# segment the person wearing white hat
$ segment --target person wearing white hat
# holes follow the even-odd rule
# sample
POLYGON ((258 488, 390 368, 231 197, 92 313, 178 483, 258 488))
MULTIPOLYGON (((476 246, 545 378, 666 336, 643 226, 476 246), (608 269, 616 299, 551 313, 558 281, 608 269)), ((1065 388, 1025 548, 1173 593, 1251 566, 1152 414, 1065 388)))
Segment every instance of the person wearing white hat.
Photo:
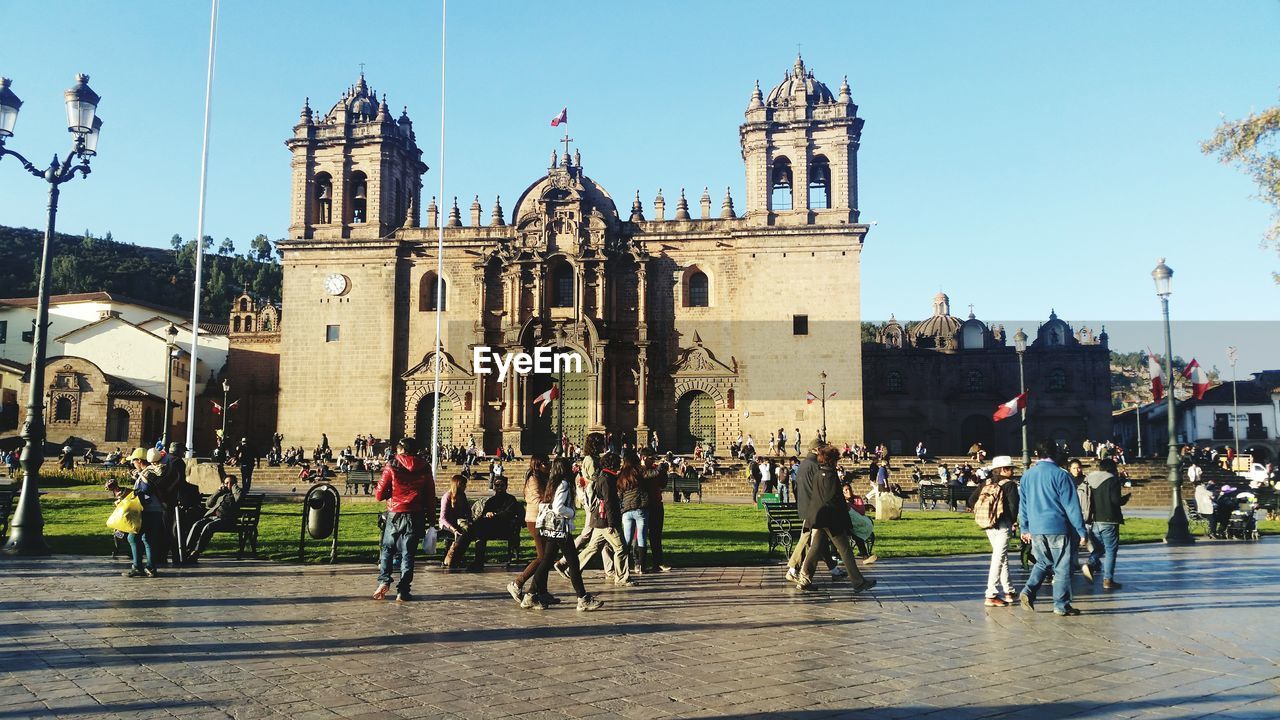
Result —
POLYGON ((1010 456, 1002 455, 993 458, 986 483, 974 491, 969 500, 977 524, 985 530, 992 548, 984 605, 988 607, 1003 607, 1013 604, 1014 596, 1009 577, 1008 560, 1008 545, 1018 514, 1018 486, 1013 480, 1013 461, 1010 456), (1003 596, 998 592, 1002 586, 1003 596))
POLYGON ((160 468, 153 464, 152 458, 158 459, 158 452, 153 449, 149 451, 138 447, 129 458, 135 467, 133 492, 141 503, 143 508, 140 532, 128 534, 132 562, 130 570, 122 574, 129 578, 143 577, 155 577, 156 573, 153 555, 153 548, 159 540, 158 533, 163 527, 163 508, 156 494, 154 485, 159 475, 160 468))

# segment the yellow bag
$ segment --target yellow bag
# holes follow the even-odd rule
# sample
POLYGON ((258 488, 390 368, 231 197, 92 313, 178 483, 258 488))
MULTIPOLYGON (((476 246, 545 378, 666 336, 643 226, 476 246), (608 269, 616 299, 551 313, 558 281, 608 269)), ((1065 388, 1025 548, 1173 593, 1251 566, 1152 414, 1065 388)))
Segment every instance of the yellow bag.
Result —
POLYGON ((113 511, 106 522, 107 527, 114 530, 127 533, 140 533, 142 525, 142 505, 135 493, 131 492, 117 502, 113 511))

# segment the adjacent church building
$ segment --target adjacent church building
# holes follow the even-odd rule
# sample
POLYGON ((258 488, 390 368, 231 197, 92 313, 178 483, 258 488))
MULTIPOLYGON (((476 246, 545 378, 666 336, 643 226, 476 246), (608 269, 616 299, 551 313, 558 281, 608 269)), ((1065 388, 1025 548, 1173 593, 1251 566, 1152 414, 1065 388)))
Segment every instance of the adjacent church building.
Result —
MULTIPOLYGON (((576 352, 584 361, 562 384, 564 432, 576 443, 589 431, 608 431, 644 440, 656 431, 663 449, 689 450, 700 441, 726 447, 740 432, 761 439, 782 426, 808 440, 825 422, 831 439, 863 437, 859 291, 860 251, 869 226, 859 223, 857 157, 863 124, 846 80, 834 94, 798 57, 783 81, 766 93, 756 86, 738 131, 746 175, 746 198, 736 202, 727 191, 714 203, 710 189, 659 193, 649 204, 627 186, 620 204, 603 182, 590 176, 581 151, 564 142, 507 207, 488 189, 493 201, 422 200, 425 164, 407 111, 396 118, 363 77, 323 114, 305 104, 288 144, 293 171, 290 239, 282 242, 284 273, 281 307, 262 349, 278 348, 278 426, 287 444, 313 444, 324 431, 340 446, 358 434, 431 440, 431 415, 439 408, 439 442, 546 452, 554 443, 558 407, 544 413, 533 403, 555 380, 549 373, 508 376, 503 383, 471 366, 475 346, 506 354, 549 348, 576 352), (823 407, 803 400, 823 382, 830 397, 823 407), (437 317, 441 328, 441 357, 435 357, 437 317), (444 253, 436 256, 441 223, 444 253)), ((232 331, 233 347, 263 333, 261 325, 243 326, 232 331)))

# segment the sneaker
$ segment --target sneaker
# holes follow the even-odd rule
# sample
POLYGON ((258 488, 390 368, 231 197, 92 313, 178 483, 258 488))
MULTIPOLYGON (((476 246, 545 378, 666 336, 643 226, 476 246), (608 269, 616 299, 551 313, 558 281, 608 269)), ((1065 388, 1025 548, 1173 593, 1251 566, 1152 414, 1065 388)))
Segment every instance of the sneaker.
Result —
POLYGON ((856 595, 876 587, 877 581, 873 579, 864 579, 860 584, 853 588, 853 594, 856 595))
POLYGON ((587 612, 596 610, 603 606, 604 602, 589 594, 578 599, 577 606, 577 610, 581 612, 587 612))
POLYGON ((149 578, 154 578, 158 575, 157 571, 153 568, 148 568, 144 570, 145 576, 149 578))
POLYGON ((661 573, 667 573, 672 571, 672 566, 666 565, 657 565, 657 571, 661 573))
POLYGON ((507 590, 514 600, 519 603, 522 601, 524 593, 522 586, 513 581, 512 581, 507 584, 507 590))
POLYGON ((1123 586, 1119 583, 1112 580, 1103 580, 1103 588, 1107 590, 1118 590, 1123 586))
POLYGON ((864 558, 863 561, 864 566, 873 564, 878 561, 878 555, 874 554, 871 554, 864 558))
POLYGON ((1069 605, 1063 610, 1054 609, 1054 614, 1058 616, 1077 616, 1081 614, 1081 611, 1069 605))
POLYGON ((1034 611, 1034 600, 1028 593, 1023 592, 1019 594, 1019 601, 1021 606, 1027 610, 1034 611))
POLYGON ((617 581, 613 584, 617 587, 634 587, 638 585, 635 581, 629 580, 623 581, 617 581))
POLYGON ((1088 581, 1093 582, 1094 578, 1093 570, 1091 566, 1087 564, 1085 564, 1080 567, 1081 572, 1088 581))
POLYGON ((397 603, 409 602, 413 599, 411 595, 408 591, 404 591, 398 593, 395 599, 397 603))
POLYGON ((525 609, 544 610, 546 609, 546 605, 536 596, 531 593, 527 593, 521 603, 521 607, 525 609))
POLYGON ((797 569, 789 567, 786 572, 786 580, 789 582, 798 582, 798 578, 799 580, 797 569))
POLYGON ((144 573, 142 571, 135 569, 129 569, 131 570, 122 573, 122 576, 130 578, 144 577, 144 573))
POLYGON ((549 606, 562 603, 561 599, 548 593, 539 595, 538 598, 544 605, 549 606))
POLYGON ((631 570, 631 573, 635 575, 644 575, 645 573, 644 568, 638 565, 634 565, 631 570))
POLYGON ((1004 607, 1009 604, 1002 599, 997 597, 987 597, 984 601, 984 606, 989 607, 1004 607))
POLYGON ((389 583, 382 583, 377 588, 372 597, 376 600, 384 600, 391 587, 389 583))
POLYGON ((1006 592, 1002 597, 1003 601, 1008 605, 1013 605, 1017 601, 1014 595, 1010 593, 1006 592))
POLYGON ((848 575, 847 571, 843 567, 837 566, 830 571, 832 579, 836 580, 847 577, 848 575))
POLYGON ((795 589, 801 591, 812 591, 816 588, 809 582, 797 581, 795 585, 795 589))

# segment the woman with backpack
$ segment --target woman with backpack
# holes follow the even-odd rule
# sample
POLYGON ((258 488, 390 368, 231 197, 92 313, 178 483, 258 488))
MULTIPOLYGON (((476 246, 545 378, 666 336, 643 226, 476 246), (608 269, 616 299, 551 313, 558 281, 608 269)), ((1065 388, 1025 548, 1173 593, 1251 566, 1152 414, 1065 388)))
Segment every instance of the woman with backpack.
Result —
POLYGON ((988 482, 974 491, 969 500, 974 509, 975 522, 985 530, 992 548, 984 605, 988 607, 1005 607, 1013 604, 1015 600, 1009 578, 1008 559, 1008 547, 1018 515, 1018 485, 1013 480, 1013 462, 1011 456, 1003 455, 993 458, 988 482), (997 591, 1001 586, 1004 591, 1002 595, 997 591))
POLYGON ((573 507, 573 474, 571 461, 561 456, 551 463, 550 476, 545 485, 540 500, 536 526, 543 542, 544 553, 534 574, 532 592, 525 593, 521 602, 521 608, 543 610, 550 600, 547 584, 548 574, 558 554, 565 563, 565 574, 571 582, 578 599, 577 611, 594 611, 604 604, 587 592, 583 584, 577 553, 573 541, 575 511, 573 507))

